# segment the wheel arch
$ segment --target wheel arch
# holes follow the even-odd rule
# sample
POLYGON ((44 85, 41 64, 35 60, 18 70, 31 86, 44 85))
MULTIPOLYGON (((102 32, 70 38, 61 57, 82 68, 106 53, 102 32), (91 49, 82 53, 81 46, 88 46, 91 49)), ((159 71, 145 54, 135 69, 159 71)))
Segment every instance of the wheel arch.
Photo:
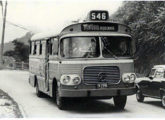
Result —
POLYGON ((140 91, 140 87, 137 83, 136 86, 136 90, 137 92, 139 88, 140 91))

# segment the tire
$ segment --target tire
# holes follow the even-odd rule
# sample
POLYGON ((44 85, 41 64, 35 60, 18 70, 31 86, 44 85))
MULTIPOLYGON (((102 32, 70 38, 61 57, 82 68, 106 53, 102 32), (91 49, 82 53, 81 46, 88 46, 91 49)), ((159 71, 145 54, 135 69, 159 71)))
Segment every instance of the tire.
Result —
POLYGON ((161 98, 163 108, 165 109, 165 94, 163 94, 162 96, 162 100, 161 98))
POLYGON ((143 102, 144 100, 144 95, 143 97, 142 93, 140 89, 138 89, 136 94, 136 98, 138 102, 143 102))
POLYGON ((56 90, 57 84, 54 83, 53 85, 52 92, 52 98, 56 103, 56 90))
POLYGON ((39 90, 39 86, 37 81, 36 83, 36 95, 39 97, 43 97, 43 93, 39 90))
POLYGON ((61 110, 64 110, 65 108, 65 98, 59 96, 59 89, 57 85, 56 90, 56 103, 57 107, 61 110))
POLYGON ((115 108, 117 108, 117 110, 124 110, 127 100, 127 96, 116 96, 113 98, 114 102, 115 108))

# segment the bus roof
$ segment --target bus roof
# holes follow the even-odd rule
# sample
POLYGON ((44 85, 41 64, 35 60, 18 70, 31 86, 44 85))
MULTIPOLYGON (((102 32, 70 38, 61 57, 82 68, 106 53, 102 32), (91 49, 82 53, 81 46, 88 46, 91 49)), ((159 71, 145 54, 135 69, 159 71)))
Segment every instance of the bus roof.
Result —
MULTIPOLYGON (((62 31, 57 33, 56 31, 47 32, 43 33, 39 33, 32 36, 31 41, 33 41, 43 39, 47 39, 51 37, 62 36, 62 35, 77 33, 75 34, 82 32, 82 33, 86 33, 88 32, 89 34, 93 32, 94 33, 99 33, 104 34, 104 33, 108 34, 113 33, 115 34, 120 33, 123 35, 124 34, 129 34, 125 32, 124 30, 126 29, 122 28, 121 27, 121 26, 127 28, 129 31, 130 29, 127 25, 116 22, 112 22, 106 21, 102 22, 98 21, 91 22, 91 21, 89 22, 83 22, 69 25, 65 27, 62 31), (86 26, 84 25, 88 24, 86 25, 90 24, 91 25, 96 24, 96 25, 100 23, 107 24, 115 24, 113 25, 118 24, 116 25, 120 26, 119 31, 94 31, 90 30, 84 31, 82 29, 82 25, 86 26), (123 33, 120 31, 124 31, 124 32, 123 33)), ((94 27, 95 29, 95 26, 94 27)))
POLYGON ((56 34, 55 31, 50 31, 52 32, 39 33, 36 34, 32 36, 31 40, 33 41, 34 40, 46 39, 52 37, 58 36, 57 32, 56 34))

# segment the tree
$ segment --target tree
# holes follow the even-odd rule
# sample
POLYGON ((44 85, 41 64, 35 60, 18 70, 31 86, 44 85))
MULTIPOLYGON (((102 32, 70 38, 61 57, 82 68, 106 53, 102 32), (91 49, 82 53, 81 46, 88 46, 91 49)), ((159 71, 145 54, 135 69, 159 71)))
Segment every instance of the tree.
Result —
POLYGON ((24 43, 17 41, 17 39, 12 42, 13 43, 15 47, 14 46, 14 50, 11 50, 4 53, 5 56, 11 56, 17 61, 21 61, 28 62, 29 56, 29 46, 24 44, 24 43))
POLYGON ((119 19, 124 23, 128 25, 132 28, 132 34, 133 38, 136 42, 136 45, 137 51, 135 55, 135 66, 136 72, 142 73, 146 73, 156 64, 164 64, 165 62, 165 35, 165 24, 164 26, 165 20, 165 2, 163 1, 128 1, 123 3, 123 6, 111 17, 119 19))

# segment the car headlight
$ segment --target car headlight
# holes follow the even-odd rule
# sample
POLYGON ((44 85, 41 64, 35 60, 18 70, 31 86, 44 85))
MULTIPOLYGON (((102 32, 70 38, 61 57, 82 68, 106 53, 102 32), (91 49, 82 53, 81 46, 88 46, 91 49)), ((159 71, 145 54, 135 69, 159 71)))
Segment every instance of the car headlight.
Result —
POLYGON ((62 75, 60 81, 61 84, 66 85, 79 85, 81 83, 81 79, 80 76, 75 74, 76 75, 72 74, 70 75, 62 75))
POLYGON ((130 82, 134 82, 136 78, 136 75, 135 74, 131 74, 130 77, 130 82))
POLYGON ((125 73, 122 75, 122 79, 124 83, 134 83, 135 79, 136 79, 136 75, 133 73, 125 73))

